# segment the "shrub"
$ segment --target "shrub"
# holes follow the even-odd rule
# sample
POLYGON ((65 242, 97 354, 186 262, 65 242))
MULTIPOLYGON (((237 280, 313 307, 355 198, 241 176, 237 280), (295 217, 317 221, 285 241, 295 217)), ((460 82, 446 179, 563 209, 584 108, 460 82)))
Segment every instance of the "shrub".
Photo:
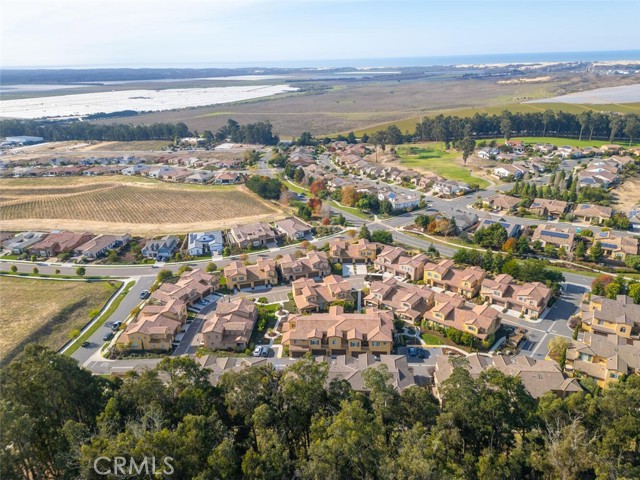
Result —
POLYGON ((17 271, 18 270, 16 265, 12 265, 10 268, 10 270, 12 273, 16 273, 17 271))

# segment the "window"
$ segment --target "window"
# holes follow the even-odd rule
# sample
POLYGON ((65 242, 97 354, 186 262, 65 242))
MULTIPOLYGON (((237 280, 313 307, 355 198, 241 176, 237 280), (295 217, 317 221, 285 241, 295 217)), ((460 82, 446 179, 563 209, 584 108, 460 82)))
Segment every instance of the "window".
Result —
POLYGON ((353 347, 359 347, 359 342, 355 341, 351 341, 353 342, 350 342, 350 346, 353 347))
POLYGON ((620 330, 621 333, 626 333, 626 327, 621 327, 620 330))
POLYGON ((374 341, 373 343, 372 341, 372 346, 374 347, 378 347, 380 346, 380 342, 374 341))
POLYGON ((332 341, 332 345, 336 345, 338 344, 337 339, 333 339, 332 341))
POLYGON ((313 345, 317 345, 319 344, 319 340, 313 339, 311 341, 310 339, 310 344, 313 345))

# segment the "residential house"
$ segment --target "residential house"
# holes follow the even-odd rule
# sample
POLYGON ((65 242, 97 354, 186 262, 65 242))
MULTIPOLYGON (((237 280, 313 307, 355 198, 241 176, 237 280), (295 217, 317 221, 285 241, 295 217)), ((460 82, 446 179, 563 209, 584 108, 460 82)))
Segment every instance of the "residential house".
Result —
POLYGON ((501 274, 492 279, 485 278, 482 282, 480 294, 484 300, 499 307, 517 311, 532 318, 539 318, 551 299, 553 291, 540 282, 535 282, 520 284, 515 283, 512 276, 505 274, 501 274))
POLYGON ((203 170, 199 170, 197 171, 193 171, 191 175, 190 175, 185 178, 185 182, 190 183, 201 184, 205 184, 209 182, 214 175, 214 172, 203 170))
POLYGON ((552 144, 548 143, 544 143, 544 144, 539 143, 535 145, 531 148, 536 152, 538 152, 546 155, 552 153, 556 148, 556 146, 552 144))
POLYGON ((13 237, 2 242, 3 248, 9 250, 14 254, 21 254, 26 252, 32 246, 38 243, 42 240, 45 239, 48 234, 43 232, 38 232, 30 231, 17 234, 13 237))
POLYGON ((610 384, 618 381, 621 377, 632 374, 640 374, 640 340, 631 340, 615 335, 606 336, 590 333, 584 333, 581 341, 573 341, 571 345, 566 352, 566 370, 570 375, 590 377, 602 388, 607 388, 610 384))
POLYGON ((195 270, 184 272, 175 283, 167 282, 162 283, 151 295, 151 302, 156 303, 165 304, 173 300, 179 300, 189 305, 197 302, 219 288, 219 273, 210 274, 201 269, 195 269, 195 270))
POLYGON ((456 210, 451 217, 452 220, 454 220, 459 230, 464 231, 469 229, 478 223, 479 218, 474 212, 468 211, 456 210))
POLYGON ((319 281, 313 279, 302 277, 292 282, 292 289, 293 299, 299 312, 303 313, 308 312, 326 310, 333 302, 346 301, 353 302, 354 298, 351 284, 338 275, 330 275, 319 281))
POLYGON ((393 314, 388 311, 381 311, 374 309, 368 309, 366 313, 360 313, 346 314, 341 306, 331 306, 328 313, 313 313, 309 315, 292 315, 282 325, 283 334, 282 339, 282 345, 288 348, 291 356, 296 357, 301 356, 308 352, 314 355, 357 355, 363 353, 370 353, 375 355, 390 354, 393 346, 393 314))
POLYGON ((445 180, 444 178, 434 173, 423 173, 421 177, 415 183, 418 188, 423 189, 431 188, 436 182, 440 182, 445 180))
POLYGON ((221 255, 224 248, 224 238, 221 230, 213 230, 215 231, 199 232, 193 232, 188 234, 188 254, 192 256, 199 256, 211 254, 221 255))
POLYGON ((277 240, 278 236, 277 232, 267 223, 259 223, 253 224, 236 226, 231 228, 227 239, 231 241, 239 247, 243 249, 248 248, 254 248, 264 246, 277 240))
POLYGON ((352 242, 340 239, 332 239, 329 244, 329 257, 331 261, 343 263, 372 263, 376 258, 378 244, 365 239, 361 239, 356 242, 352 242))
POLYGON ((424 281, 427 285, 455 292, 467 298, 473 298, 479 293, 482 281, 485 277, 485 271, 478 267, 467 267, 463 270, 455 268, 453 260, 449 259, 445 259, 436 264, 434 263, 429 263, 424 266, 424 281))
POLYGON ((600 296, 592 295, 588 305, 581 310, 581 329, 595 335, 602 335, 606 337, 612 335, 626 339, 640 339, 640 305, 634 303, 633 299, 625 295, 618 295, 615 300, 600 296))
POLYGON ((374 264, 379 270, 401 276, 412 281, 423 280, 424 266, 429 260, 427 256, 423 253, 413 256, 409 255, 405 249, 400 247, 385 246, 382 251, 375 260, 374 264))
POLYGON ((110 250, 117 249, 125 245, 131 241, 132 237, 127 234, 123 235, 99 235, 91 239, 87 242, 79 246, 75 250, 76 254, 91 260, 105 255, 110 250))
POLYGON ((535 198, 529 209, 532 213, 542 217, 558 217, 562 215, 567 211, 568 203, 560 200, 551 199, 535 198))
POLYGON ((468 184, 461 182, 449 180, 439 180, 434 182, 433 186, 433 190, 438 193, 441 193, 447 195, 462 195, 472 191, 468 184))
POLYGON ((301 278, 314 278, 328 276, 331 272, 331 267, 329 263, 327 253, 320 251, 309 251, 305 257, 297 258, 289 253, 278 260, 278 266, 284 281, 292 281, 301 278))
POLYGON ((278 279, 275 260, 270 259, 259 259, 256 264, 250 265, 245 265, 239 261, 232 261, 224 269, 224 275, 227 287, 232 291, 235 289, 250 288, 254 288, 257 286, 270 286, 278 284, 278 279))
POLYGON ((476 230, 477 231, 481 229, 486 228, 495 223, 499 223, 507 232, 508 238, 517 238, 520 234, 522 225, 514 223, 510 223, 502 220, 493 220, 484 218, 480 221, 476 230))
POLYGON ((152 178, 158 178, 156 179, 162 178, 163 175, 174 173, 176 169, 166 166, 154 166, 149 169, 146 173, 146 175, 152 178))
POLYGON ((605 169, 586 169, 578 172, 578 187, 597 187, 608 188, 611 184, 617 180, 617 174, 610 172, 605 169))
POLYGON ((611 218, 613 212, 613 208, 592 204, 581 203, 583 204, 577 204, 573 213, 574 217, 578 220, 599 224, 611 218))
POLYGON ((418 207, 420 200, 420 195, 412 193, 406 192, 399 192, 390 191, 386 192, 382 192, 378 194, 378 199, 381 201, 387 200, 391 203, 393 211, 398 210, 409 209, 418 207))
POLYGON ((382 309, 389 309, 399 318, 410 323, 417 324, 423 319, 426 312, 435 305, 435 298, 446 294, 436 292, 425 286, 420 286, 401 282, 391 276, 383 281, 375 281, 371 283, 370 292, 363 300, 365 306, 371 306, 382 309))
POLYGON ((620 151, 624 149, 621 145, 615 144, 606 144, 608 145, 603 145, 600 147, 600 151, 606 154, 613 155, 620 153, 620 151))
POLYGON ((147 166, 142 164, 135 164, 123 169, 121 173, 124 175, 130 176, 139 174, 142 175, 149 171, 150 167, 147 166))
POLYGON ((564 229, 554 225, 542 224, 538 225, 531 238, 532 243, 533 242, 539 241, 542 247, 544 247, 548 244, 558 248, 563 248, 568 252, 573 251, 575 235, 569 228, 564 229))
POLYGON ((162 313, 158 313, 150 316, 144 315, 140 315, 135 322, 130 323, 118 339, 118 343, 128 350, 139 351, 166 352, 172 349, 174 339, 181 329, 181 323, 178 321, 162 313))
POLYGON ((241 173, 237 172, 225 171, 226 172, 221 172, 216 175, 214 181, 215 184, 233 184, 242 183, 243 177, 241 173))
POLYGON ((312 233, 312 227, 295 217, 289 217, 275 223, 275 229, 290 240, 295 241, 303 240, 312 233))
POLYGON ((630 236, 624 236, 617 234, 612 231, 605 231, 594 234, 593 242, 599 241, 602 247, 604 256, 616 260, 623 261, 629 255, 638 255, 638 239, 630 236))
MULTIPOLYGON (((536 360, 527 356, 518 356, 512 357, 474 353, 466 356, 462 366, 467 369, 473 378, 478 378, 482 372, 494 368, 507 375, 519 377, 526 391, 535 399, 539 399, 550 391, 561 398, 584 391, 576 379, 566 377, 557 363, 550 360, 536 360)), ((434 376, 435 395, 441 400, 442 394, 442 385, 453 373, 454 366, 451 357, 440 355, 436 357, 434 376)))
POLYGON ((499 178, 504 178, 511 177, 515 179, 521 179, 528 170, 520 166, 513 164, 500 164, 493 169, 493 174, 499 178))
POLYGON ((425 319, 432 324, 447 328, 452 328, 472 335, 482 341, 491 341, 493 336, 500 326, 499 312, 487 305, 475 305, 472 307, 467 307, 463 298, 458 296, 453 296, 441 295, 435 298, 435 305, 425 315, 425 319))
POLYGON ((486 148, 482 148, 477 151, 477 156, 482 159, 490 159, 493 157, 495 158, 500 152, 501 151, 497 148, 491 147, 484 147, 486 148))
POLYGON ((496 210, 504 210, 508 212, 515 211, 522 200, 519 198, 507 195, 493 195, 483 200, 483 204, 491 207, 496 210))
POLYGON ((180 239, 176 236, 172 235, 168 235, 158 240, 149 240, 141 250, 142 255, 148 258, 152 258, 158 261, 165 261, 169 260, 178 247, 180 239))
POLYGON ((62 253, 68 253, 73 252, 76 248, 92 239, 95 235, 89 232, 79 233, 75 233, 67 231, 54 231, 39 242, 32 245, 28 250, 30 254, 42 257, 52 257, 62 253))
POLYGON ((216 310, 206 315, 199 338, 201 346, 211 350, 236 350, 243 351, 249 346, 251 335, 257 319, 258 314, 256 306, 251 300, 240 298, 229 301, 219 301, 216 305, 216 310))

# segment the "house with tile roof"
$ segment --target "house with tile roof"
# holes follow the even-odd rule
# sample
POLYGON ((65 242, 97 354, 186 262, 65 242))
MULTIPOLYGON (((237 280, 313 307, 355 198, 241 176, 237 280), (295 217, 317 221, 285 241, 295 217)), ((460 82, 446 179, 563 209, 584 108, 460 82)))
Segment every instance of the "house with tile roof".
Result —
POLYGON ((370 353, 375 355, 390 354, 393 346, 393 313, 369 308, 365 313, 358 313, 346 314, 341 306, 331 306, 328 313, 313 313, 309 315, 292 315, 282 325, 283 334, 282 339, 282 345, 288 348, 290 355, 294 357, 301 356, 308 352, 314 355, 356 355, 364 353, 370 353))
POLYGON ((558 248, 565 248, 566 252, 571 252, 574 246, 575 234, 568 228, 564 229, 555 225, 543 224, 538 225, 531 238, 532 243, 538 241, 543 247, 548 244, 558 248))
POLYGON ((438 325, 445 328, 452 328, 472 335, 482 341, 491 339, 500 326, 500 319, 497 311, 488 305, 475 305, 469 308, 462 297, 454 295, 451 296, 443 295, 435 298, 435 304, 425 315, 425 319, 433 325, 438 325))
POLYGON ((375 281, 371 283, 370 292, 363 300, 364 305, 381 309, 389 309, 399 318, 407 322, 414 324, 419 324, 423 319, 427 311, 434 306, 436 297, 446 295, 442 293, 438 293, 428 287, 401 282, 391 276, 383 281, 375 281))
POLYGON ((482 280, 485 278, 485 271, 476 266, 467 267, 463 269, 455 268, 453 260, 449 259, 445 259, 437 263, 427 263, 424 267, 424 281, 427 285, 454 292, 467 298, 472 298, 476 296, 480 290, 482 280))
POLYGON ((543 217, 558 217, 562 215, 567 211, 568 203, 564 201, 552 199, 535 198, 529 209, 533 214, 543 217))
POLYGON ((422 253, 412 256, 402 247, 385 246, 381 252, 377 256, 374 262, 374 266, 380 271, 390 273, 394 275, 398 275, 412 281, 423 280, 424 266, 429 260, 426 254, 422 253))
POLYGON ((288 217, 288 218, 278 221, 275 224, 276 231, 287 237, 290 241, 296 241, 303 240, 304 238, 312 233, 312 227, 299 219, 295 217, 288 217))
POLYGON ((515 282, 513 278, 507 274, 500 274, 493 279, 485 278, 482 282, 480 294, 483 299, 491 304, 499 307, 517 311, 531 318, 539 318, 547 306, 552 296, 552 290, 545 285, 539 282, 529 282, 521 284, 515 282))
POLYGON ((306 256, 298 258, 292 254, 288 254, 276 261, 281 274, 283 281, 290 282, 300 278, 315 278, 327 276, 331 273, 331 267, 326 253, 321 251, 309 251, 306 256))
POLYGON ((214 311, 206 315, 199 337, 200 346, 213 350, 220 350, 218 349, 243 351, 248 347, 258 314, 256 306, 252 301, 241 298, 237 298, 229 301, 219 301, 214 311))
POLYGON ((640 339, 640 305, 634 303, 631 297, 624 295, 618 295, 615 300, 600 296, 592 295, 587 306, 583 306, 581 313, 581 328, 585 331, 597 335, 602 335, 606 336, 613 335, 628 339, 640 339))
MULTIPOLYGON (((520 378, 525 389, 534 399, 538 399, 550 391, 561 398, 584 391, 577 380, 564 375, 560 367, 556 362, 549 360, 536 360, 530 357, 522 356, 509 357, 505 356, 491 356, 486 354, 474 353, 466 356, 462 368, 467 368, 473 378, 478 378, 482 372, 494 368, 509 376, 516 376, 520 378)), ((449 356, 437 356, 434 374, 434 382, 436 397, 441 399, 442 384, 452 375, 454 367, 449 356)))
POLYGON ((230 290, 246 288, 254 288, 257 286, 271 286, 279 284, 275 260, 268 258, 266 259, 259 259, 256 264, 246 265, 239 261, 231 261, 223 270, 227 286, 230 290))
POLYGON ((323 311, 329 308, 332 303, 341 301, 346 302, 354 302, 353 289, 350 283, 337 275, 329 275, 321 280, 315 280, 311 278, 300 278, 292 282, 292 291, 293 299, 299 312, 314 312, 323 311))
POLYGON ((585 203, 577 204, 573 213, 574 217, 578 220, 585 222, 600 224, 611 218, 613 214, 613 209, 609 207, 585 203))
POLYGON ((343 263, 371 263, 376 259, 378 244, 365 239, 361 239, 355 242, 341 239, 332 239, 329 244, 329 257, 331 261, 343 263))
POLYGON ((254 224, 235 226, 230 229, 227 240, 233 243, 242 249, 249 248, 255 248, 263 246, 276 241, 279 235, 268 223, 258 223, 254 224))
POLYGON ((595 234, 593 238, 593 242, 600 242, 604 256, 611 259, 622 261, 629 255, 638 255, 638 239, 630 236, 619 235, 612 231, 603 231, 595 234))

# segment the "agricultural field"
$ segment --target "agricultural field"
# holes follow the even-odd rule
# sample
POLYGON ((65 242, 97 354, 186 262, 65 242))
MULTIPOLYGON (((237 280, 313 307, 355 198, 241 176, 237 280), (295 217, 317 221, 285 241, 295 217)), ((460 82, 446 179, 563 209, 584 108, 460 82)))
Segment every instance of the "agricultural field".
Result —
POLYGON ((0 363, 5 363, 20 353, 28 343, 36 342, 58 350, 69 340, 71 332, 84 326, 91 318, 90 313, 101 309, 120 285, 120 282, 96 282, 47 280, 25 277, 14 277, 2 276, 0 280, 0 296, 3 305, 0 309, 0 363))
POLYGON ((241 186, 205 186, 169 184, 148 179, 109 177, 94 179, 75 177, 67 178, 1 180, 0 185, 0 227, 5 231, 33 229, 35 224, 41 229, 63 229, 101 233, 130 233, 136 235, 155 235, 171 233, 184 233, 195 230, 225 228, 238 223, 247 223, 281 218, 282 212, 241 186))
POLYGON ((459 152, 454 149, 446 150, 442 150, 442 144, 438 142, 429 142, 425 143, 398 146, 396 149, 400 164, 418 171, 428 171, 433 172, 447 179, 465 182, 470 184, 477 183, 483 188, 489 185, 488 181, 471 174, 469 167, 462 166, 462 160, 459 152))

